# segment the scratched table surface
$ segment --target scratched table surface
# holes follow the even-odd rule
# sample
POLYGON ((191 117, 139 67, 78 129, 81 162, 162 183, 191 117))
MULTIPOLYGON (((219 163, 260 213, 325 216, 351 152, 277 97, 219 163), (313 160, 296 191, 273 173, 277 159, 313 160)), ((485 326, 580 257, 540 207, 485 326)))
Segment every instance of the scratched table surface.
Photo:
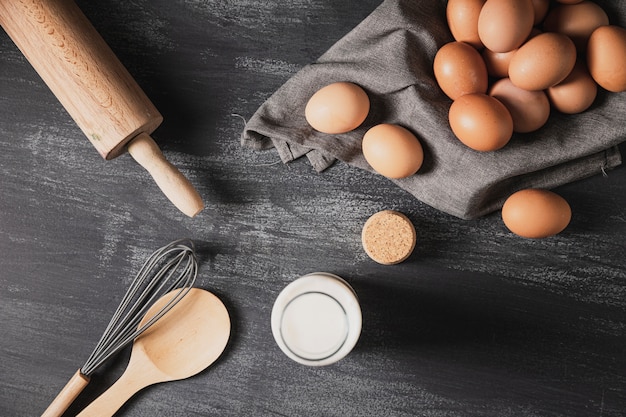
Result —
MULTIPOLYGON (((377 0, 221 1, 189 0, 80 0, 79 5, 166 118, 154 135, 167 157, 191 179, 205 200, 206 209, 194 219, 183 216, 162 196, 146 173, 127 155, 104 162, 3 31, 0 40, 0 416, 39 416, 92 351, 134 274, 150 252, 176 238, 189 237, 196 242, 199 261, 198 285, 222 298, 234 323, 226 351, 214 365, 191 379, 151 386, 134 396, 116 415, 125 416, 625 416, 626 408, 626 167, 560 187, 556 191, 569 201, 574 213, 569 227, 555 238, 524 240, 506 231, 498 212, 472 221, 458 219, 426 206, 381 177, 338 163, 320 175, 304 159, 282 165, 275 153, 246 150, 239 145, 244 121, 283 83, 349 31, 379 4, 377 0), (360 298, 365 326, 354 352, 336 364, 315 368, 300 365, 285 357, 272 338, 270 323, 271 306, 283 287, 300 276, 315 271, 334 272, 349 281, 360 298), (417 247, 410 259, 396 267, 374 264, 361 249, 360 232, 367 217, 384 208, 405 212, 417 227, 417 247)), ((116 380, 125 368, 130 352, 127 348, 99 371, 65 415, 74 416, 116 380)))

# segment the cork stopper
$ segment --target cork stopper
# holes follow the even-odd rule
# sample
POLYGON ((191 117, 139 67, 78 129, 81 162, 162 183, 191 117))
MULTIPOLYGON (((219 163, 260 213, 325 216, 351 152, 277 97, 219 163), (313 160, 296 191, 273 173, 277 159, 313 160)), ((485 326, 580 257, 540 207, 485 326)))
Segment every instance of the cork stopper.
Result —
POLYGON ((366 222, 362 231, 362 243, 365 251, 371 259, 381 264, 387 265, 391 265, 399 263, 405 260, 411 255, 416 243, 416 234, 414 226, 408 218, 403 214, 399 212, 391 210, 383 210, 371 216, 366 222))

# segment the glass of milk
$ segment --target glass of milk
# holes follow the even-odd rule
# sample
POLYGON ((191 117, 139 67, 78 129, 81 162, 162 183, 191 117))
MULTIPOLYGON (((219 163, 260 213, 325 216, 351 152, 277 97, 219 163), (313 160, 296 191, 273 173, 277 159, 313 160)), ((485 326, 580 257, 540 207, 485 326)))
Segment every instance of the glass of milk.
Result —
POLYGON ((322 272, 317 272, 300 277, 292 282, 281 291, 274 304, 271 317, 272 333, 279 347, 288 357, 302 364, 312 366, 322 366, 336 362, 346 356, 355 346, 360 336, 362 324, 362 315, 357 295, 349 284, 341 278, 333 274, 322 272))

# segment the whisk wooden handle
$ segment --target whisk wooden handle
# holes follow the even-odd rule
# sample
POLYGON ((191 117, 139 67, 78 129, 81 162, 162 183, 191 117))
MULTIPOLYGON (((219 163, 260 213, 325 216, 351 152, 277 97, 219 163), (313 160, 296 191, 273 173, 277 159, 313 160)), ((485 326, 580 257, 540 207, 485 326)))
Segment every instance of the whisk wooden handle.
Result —
POLYGON ((162 191, 176 206, 180 211, 189 216, 193 217, 203 209, 204 205, 202 200, 199 194, 186 177, 182 175, 178 169, 165 159, 159 148, 150 136, 145 133, 141 133, 128 144, 128 151, 133 158, 150 173, 153 178, 162 191))
MULTIPOLYGON (((128 143, 143 133, 150 135, 164 120, 159 112, 78 7, 73 0, 0 0, 0 23, 34 68, 100 154, 106 159, 111 159, 123 153, 128 143)), ((190 194, 189 181, 177 181, 185 186, 185 191, 169 194, 170 199, 184 198, 190 194)), ((172 176, 173 167, 159 163, 151 172, 154 178, 157 170, 167 166, 168 173, 158 174, 157 177, 172 176)), ((189 210, 195 214, 202 208, 197 205, 189 210)), ((183 176, 177 172, 177 178, 183 176)))
POLYGON ((44 412, 41 417, 60 417, 67 409, 89 383, 90 379, 88 376, 81 374, 80 368, 72 377, 44 412))

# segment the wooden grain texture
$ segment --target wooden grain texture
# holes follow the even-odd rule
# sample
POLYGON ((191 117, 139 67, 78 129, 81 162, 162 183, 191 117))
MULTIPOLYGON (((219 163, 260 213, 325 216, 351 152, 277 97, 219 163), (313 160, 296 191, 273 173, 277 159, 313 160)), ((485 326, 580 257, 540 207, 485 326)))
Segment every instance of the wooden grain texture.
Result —
POLYGON ((73 0, 11 0, 0 2, 0 24, 13 41, 101 155, 107 159, 115 157, 124 151, 125 144, 139 133, 152 133, 161 123, 162 117, 115 55, 86 18, 73 0))
MULTIPOLYGON (((79 413, 77 417, 109 417, 115 414, 121 406, 140 390, 153 384, 180 380, 189 378, 204 370, 217 360, 227 345, 231 329, 229 314, 221 300, 209 291, 192 287, 187 294, 169 311, 132 343, 132 349, 127 368, 119 379, 100 396, 79 413)), ((139 326, 145 325, 162 309, 178 295, 179 291, 175 290, 158 299, 147 311, 139 326)))
MULTIPOLYGON (((574 213, 570 226, 557 237, 539 241, 519 239, 506 230, 497 214, 466 222, 424 206, 386 180, 339 163, 319 175, 304 160, 283 166, 274 153, 242 149, 239 144, 243 121, 291 75, 318 56, 379 5, 377 0, 228 1, 107 0, 96 2, 80 1, 80 6, 166 119, 153 135, 170 161, 196 184, 207 206, 195 219, 185 218, 160 195, 153 181, 127 155, 108 162, 103 161, 4 33, 0 33, 0 337, 0 416, 39 416, 92 350, 141 262, 155 249, 176 238, 189 237, 197 242, 200 265, 198 285, 220 296, 232 316, 232 335, 224 354, 209 369, 188 380, 150 386, 134 397, 118 413, 124 416, 499 416, 623 416, 626 405, 626 173, 624 167, 555 190, 568 200, 574 213), (273 341, 269 320, 273 301, 285 285, 300 276, 315 271, 328 271, 347 279, 360 297, 363 313, 363 333, 354 351, 340 362, 324 368, 307 368, 288 359, 273 341), (361 249, 361 225, 373 214, 386 208, 404 212, 416 225, 417 245, 410 259, 393 267, 375 264, 361 249)), ((124 370, 130 352, 124 352, 97 373, 65 416, 73 416, 112 384, 124 370)))
POLYGON ((73 0, 40 0, 18 1, 9 0, 0 2, 0 24, 12 40, 95 148, 106 159, 113 159, 128 150, 132 157, 147 170, 168 199, 185 214, 192 217, 204 208, 202 199, 193 186, 174 166, 165 159, 157 145, 149 135, 162 123, 161 115, 73 0))

